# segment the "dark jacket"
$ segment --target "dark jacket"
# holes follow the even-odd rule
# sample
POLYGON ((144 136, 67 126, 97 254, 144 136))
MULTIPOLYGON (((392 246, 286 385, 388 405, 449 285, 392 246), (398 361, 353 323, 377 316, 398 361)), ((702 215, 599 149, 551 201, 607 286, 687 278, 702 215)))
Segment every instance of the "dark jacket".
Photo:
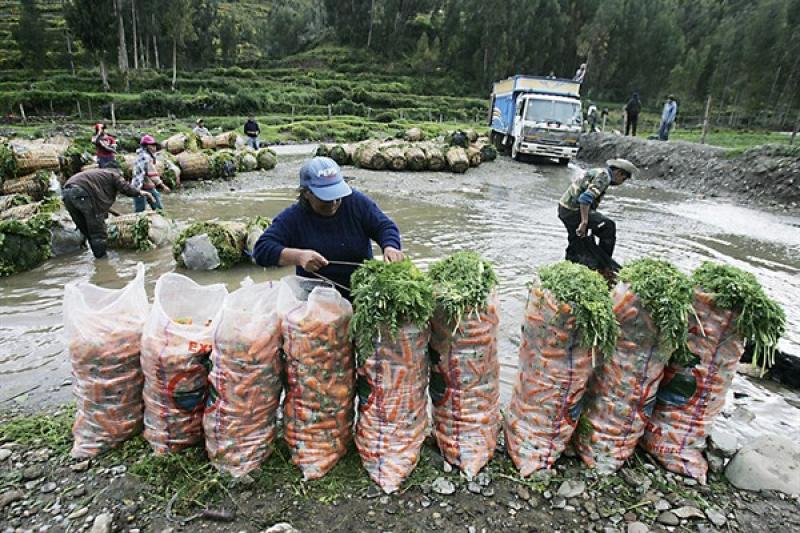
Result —
POLYGON ((75 174, 64 183, 64 188, 76 186, 84 190, 91 198, 95 211, 98 215, 107 213, 114 203, 118 192, 130 197, 139 197, 142 193, 127 182, 118 169, 91 169, 75 174))
POLYGON ((247 120, 244 126, 244 131, 245 135, 252 137, 256 137, 260 134, 260 129, 258 123, 254 120, 247 120))
POLYGON ((641 102, 638 97, 631 97, 625 106, 625 110, 628 115, 638 115, 641 109, 641 102))

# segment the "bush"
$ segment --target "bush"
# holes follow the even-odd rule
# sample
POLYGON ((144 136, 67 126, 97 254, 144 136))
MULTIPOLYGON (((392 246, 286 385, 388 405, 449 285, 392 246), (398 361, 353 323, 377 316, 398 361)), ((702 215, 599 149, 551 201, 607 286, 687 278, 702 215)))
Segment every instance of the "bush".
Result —
POLYGON ((376 115, 374 119, 376 122, 383 123, 389 123, 393 122, 396 118, 395 113, 391 112, 383 112, 376 115))
POLYGON ((315 136, 313 132, 308 127, 301 125, 293 125, 290 130, 292 137, 298 140, 312 140, 315 136))
POLYGON ((339 102, 333 106, 333 112, 338 115, 349 115, 366 116, 367 112, 367 107, 362 104, 359 104, 347 99, 346 99, 339 102))
POLYGON ((337 86, 332 86, 321 91, 320 95, 324 102, 328 104, 333 104, 338 102, 347 98, 347 94, 344 90, 337 86))

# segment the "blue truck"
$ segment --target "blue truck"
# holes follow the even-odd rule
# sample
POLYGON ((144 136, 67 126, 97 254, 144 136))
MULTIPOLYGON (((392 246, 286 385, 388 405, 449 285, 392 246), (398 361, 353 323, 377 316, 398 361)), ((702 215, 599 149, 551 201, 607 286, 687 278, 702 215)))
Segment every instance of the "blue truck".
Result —
POLYGON ((528 155, 557 159, 563 165, 577 155, 579 137, 582 125, 582 119, 579 82, 565 79, 521 75, 517 75, 494 83, 491 98, 491 111, 490 124, 492 141, 499 150, 509 152, 514 159, 519 160, 528 155))

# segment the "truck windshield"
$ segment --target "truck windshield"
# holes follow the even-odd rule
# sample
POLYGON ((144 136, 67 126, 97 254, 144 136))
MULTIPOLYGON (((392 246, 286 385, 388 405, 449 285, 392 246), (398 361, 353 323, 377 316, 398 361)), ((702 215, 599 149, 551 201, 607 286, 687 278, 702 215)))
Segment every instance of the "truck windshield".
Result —
POLYGON ((546 100, 532 99, 528 101, 525 119, 526 121, 545 122, 552 122, 567 125, 581 125, 580 103, 576 103, 554 100, 546 100))

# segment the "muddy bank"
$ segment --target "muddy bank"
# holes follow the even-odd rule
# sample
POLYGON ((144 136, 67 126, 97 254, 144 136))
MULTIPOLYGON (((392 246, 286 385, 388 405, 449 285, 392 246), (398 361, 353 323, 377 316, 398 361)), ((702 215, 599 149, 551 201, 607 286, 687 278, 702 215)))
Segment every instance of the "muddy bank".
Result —
POLYGON ((581 146, 578 157, 586 162, 595 163, 616 157, 629 159, 642 169, 642 176, 647 179, 663 180, 671 187, 701 194, 705 197, 718 197, 731 198, 744 203, 778 208, 793 212, 800 212, 800 148, 783 145, 769 145, 752 148, 735 156, 727 149, 679 141, 663 142, 606 133, 592 133, 581 136, 581 146))

